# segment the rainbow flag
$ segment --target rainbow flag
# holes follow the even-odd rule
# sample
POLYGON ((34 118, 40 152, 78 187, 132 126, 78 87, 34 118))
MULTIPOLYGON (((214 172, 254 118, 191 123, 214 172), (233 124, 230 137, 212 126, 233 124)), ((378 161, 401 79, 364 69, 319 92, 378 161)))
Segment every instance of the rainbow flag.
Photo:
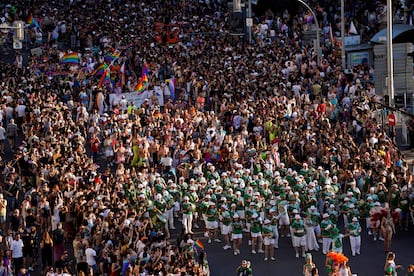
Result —
POLYGON ((193 245, 194 249, 196 249, 198 252, 203 251, 204 251, 204 246, 202 242, 198 239, 193 245))
POLYGON ((42 33, 42 30, 38 21, 33 17, 31 13, 30 13, 27 19, 27 23, 28 23, 30 28, 37 27, 42 33))
POLYGON ((104 63, 100 65, 91 73, 91 75, 95 75, 98 76, 103 75, 106 68, 108 68, 108 65, 105 63, 104 63))
POLYGON ((148 69, 146 65, 144 65, 142 71, 141 79, 142 79, 145 84, 149 83, 149 76, 148 69))
POLYGON ((104 85, 109 84, 111 83, 110 72, 109 68, 107 68, 104 70, 104 74, 102 76, 98 85, 98 87, 102 87, 104 85))
POLYGON ((137 91, 139 95, 140 94, 144 91, 146 87, 149 82, 149 75, 148 70, 146 66, 147 65, 144 65, 142 71, 141 78, 140 80, 135 87, 135 91, 137 91))
POLYGON ((121 55, 120 51, 116 51, 113 53, 107 54, 104 58, 104 60, 109 62, 111 63, 113 62, 120 57, 120 53, 121 55))
POLYGON ((77 52, 72 52, 74 53, 69 53, 64 55, 62 59, 62 62, 68 64, 79 64, 80 62, 80 60, 77 52))

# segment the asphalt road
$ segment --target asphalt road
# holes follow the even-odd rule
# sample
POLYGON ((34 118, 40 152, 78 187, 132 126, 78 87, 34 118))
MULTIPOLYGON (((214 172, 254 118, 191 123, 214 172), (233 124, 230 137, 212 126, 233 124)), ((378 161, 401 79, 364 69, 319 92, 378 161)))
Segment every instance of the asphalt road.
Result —
MULTIPOLYGON (((210 266, 212 276, 225 276, 236 275, 235 270, 243 259, 250 260, 252 264, 253 271, 253 275, 264 276, 276 275, 291 276, 302 275, 303 264, 305 263, 304 258, 296 259, 294 250, 291 244, 290 238, 280 238, 279 243, 279 248, 275 252, 276 261, 264 261, 264 254, 257 254, 253 255, 247 243, 247 238, 243 237, 243 247, 240 255, 234 256, 232 250, 223 251, 223 244, 216 243, 208 244, 202 233, 199 232, 195 234, 195 239, 199 238, 204 244, 210 266)), ((348 238, 343 239, 344 254, 349 258, 349 264, 353 274, 365 276, 375 276, 383 275, 383 268, 385 261, 386 254, 383 249, 383 242, 375 240, 364 231, 362 238, 361 255, 352 257, 348 238)), ((393 240, 391 250, 396 253, 396 263, 403 265, 404 269, 399 270, 399 275, 404 275, 408 265, 414 263, 414 226, 410 225, 409 231, 398 231, 393 240)), ((315 263, 319 270, 320 275, 328 275, 325 271, 325 256, 319 249, 319 252, 311 252, 315 263)))

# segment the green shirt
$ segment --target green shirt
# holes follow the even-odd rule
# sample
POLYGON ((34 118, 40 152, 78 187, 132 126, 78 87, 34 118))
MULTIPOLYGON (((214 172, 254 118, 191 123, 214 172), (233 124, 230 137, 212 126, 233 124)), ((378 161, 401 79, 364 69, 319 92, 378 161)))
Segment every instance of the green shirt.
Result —
POLYGON ((235 234, 242 234, 242 232, 243 226, 241 221, 234 221, 232 224, 232 232, 235 234))
POLYGON ((193 212, 193 208, 191 203, 189 202, 183 202, 181 206, 181 208, 183 212, 183 214, 191 215, 193 212))
POLYGON ((301 237, 305 235, 305 229, 303 220, 301 220, 297 221, 296 218, 291 224, 292 229, 294 230, 293 232, 294 236, 299 237, 301 237))

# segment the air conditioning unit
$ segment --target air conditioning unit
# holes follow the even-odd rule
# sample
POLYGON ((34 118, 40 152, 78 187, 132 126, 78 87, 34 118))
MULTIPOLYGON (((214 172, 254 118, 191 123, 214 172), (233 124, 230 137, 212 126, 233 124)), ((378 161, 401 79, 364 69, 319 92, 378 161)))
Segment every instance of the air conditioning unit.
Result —
POLYGON ((20 50, 18 49, 22 49, 22 42, 20 41, 13 41, 13 49, 20 50))

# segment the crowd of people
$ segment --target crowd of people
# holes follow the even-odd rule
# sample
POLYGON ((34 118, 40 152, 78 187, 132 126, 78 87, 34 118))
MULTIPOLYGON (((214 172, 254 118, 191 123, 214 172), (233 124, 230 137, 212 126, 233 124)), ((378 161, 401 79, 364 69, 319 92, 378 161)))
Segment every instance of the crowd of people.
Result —
MULTIPOLYGON (((292 238, 292 256, 311 259, 307 252, 321 250, 323 254, 342 253, 342 238, 350 237, 352 256, 361 255, 361 231, 367 231, 373 240, 384 239, 384 251, 391 250, 392 235, 398 230, 405 231, 413 221, 414 203, 411 171, 395 144, 373 115, 377 97, 373 83, 373 68, 366 62, 344 73, 331 45, 325 45, 319 66, 315 50, 301 39, 306 23, 306 12, 274 14, 270 11, 255 20, 252 45, 230 34, 228 16, 231 11, 226 1, 72 1, 22 1, 18 4, 4 6, 2 21, 24 19, 31 15, 40 25, 26 28, 28 46, 41 48, 42 54, 32 54, 26 67, 18 54, 14 65, 2 62, 0 69, 0 131, 2 186, 0 196, 1 249, 0 268, 7 275, 28 275, 32 270, 50 275, 209 275, 209 265, 204 247, 194 235, 193 229, 203 228, 206 243, 218 242, 234 254, 263 254, 264 260, 274 260, 279 238, 292 238), (139 105, 122 97, 120 101, 110 101, 110 95, 134 92, 144 66, 148 70, 147 90, 156 86, 169 87, 164 81, 175 79, 174 92, 164 88, 164 104, 160 105, 157 96, 147 98, 139 105), (180 42, 171 46, 155 40, 153 27, 156 22, 180 27, 180 42), (110 69, 112 80, 104 85, 92 73, 105 62, 110 69), (73 65, 62 62, 64 54, 78 52, 79 62, 73 65), (244 240, 251 246, 251 253, 241 252, 244 240), (120 55, 110 62, 104 58, 115 51, 120 55)), ((252 274, 247 262, 239 268, 243 273, 252 274)), ((313 275, 314 267, 304 267, 304 275, 313 275)), ((319 6, 321 14, 332 12, 319 6)))

